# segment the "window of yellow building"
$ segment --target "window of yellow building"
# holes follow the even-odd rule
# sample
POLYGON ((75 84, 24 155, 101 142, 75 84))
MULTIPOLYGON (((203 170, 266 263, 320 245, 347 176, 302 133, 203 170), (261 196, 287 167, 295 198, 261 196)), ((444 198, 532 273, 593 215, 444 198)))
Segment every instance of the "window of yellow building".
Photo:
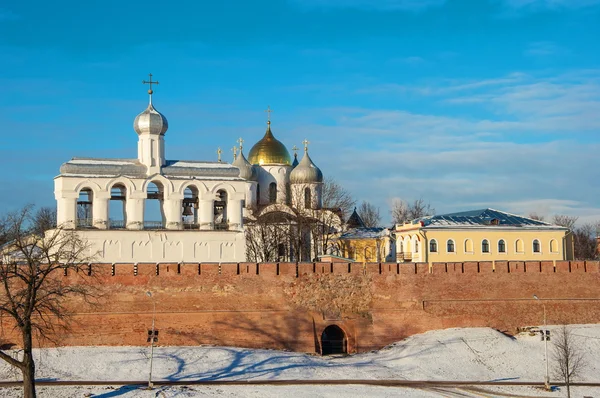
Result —
POLYGON ((455 244, 453 240, 449 239, 447 242, 447 252, 450 253, 454 253, 455 251, 455 244))
POLYGON ((489 241, 486 239, 485 238, 482 242, 482 253, 490 253, 490 248, 489 241))
POLYGON ((437 241, 434 239, 433 238, 430 242, 430 252, 435 253, 437 253, 437 241))
POLYGON ((501 253, 506 253, 506 245, 504 240, 502 239, 498 241, 498 252, 501 253))

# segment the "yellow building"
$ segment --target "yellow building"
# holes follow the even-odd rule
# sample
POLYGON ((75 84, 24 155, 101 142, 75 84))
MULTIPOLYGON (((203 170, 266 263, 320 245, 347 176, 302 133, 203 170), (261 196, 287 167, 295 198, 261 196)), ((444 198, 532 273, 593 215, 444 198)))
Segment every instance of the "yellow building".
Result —
POLYGON ((376 227, 365 227, 363 221, 354 208, 354 211, 346 223, 348 230, 342 233, 337 237, 333 239, 334 245, 333 254, 340 256, 344 258, 360 262, 389 262, 395 260, 394 243, 393 233, 388 228, 376 227))
POLYGON ((402 225, 398 224, 395 229, 397 261, 426 262, 430 263, 437 262, 491 261, 501 260, 516 261, 573 260, 573 237, 570 229, 540 221, 491 209, 485 209, 424 217, 402 225))

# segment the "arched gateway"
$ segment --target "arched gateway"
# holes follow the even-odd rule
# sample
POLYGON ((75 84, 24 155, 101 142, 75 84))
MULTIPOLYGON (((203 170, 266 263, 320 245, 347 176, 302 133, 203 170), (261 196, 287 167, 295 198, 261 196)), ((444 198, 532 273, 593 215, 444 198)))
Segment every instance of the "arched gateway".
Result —
POLYGON ((346 336, 344 332, 341 328, 336 325, 330 325, 324 329, 321 338, 321 351, 322 355, 341 354, 347 354, 347 340, 346 336))

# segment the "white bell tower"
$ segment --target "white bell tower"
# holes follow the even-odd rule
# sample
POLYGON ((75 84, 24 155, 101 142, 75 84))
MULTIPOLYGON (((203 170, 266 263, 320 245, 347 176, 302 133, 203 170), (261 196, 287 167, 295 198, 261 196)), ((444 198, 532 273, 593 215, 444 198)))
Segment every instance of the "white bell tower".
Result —
POLYGON ((152 81, 152 74, 150 74, 150 81, 143 81, 143 84, 150 84, 150 89, 148 90, 149 96, 149 104, 147 108, 134 119, 134 129, 139 136, 138 143, 138 160, 147 167, 147 171, 148 175, 160 173, 161 167, 166 165, 164 135, 168 128, 168 123, 166 118, 154 108, 152 101, 153 92, 152 87, 153 84, 159 84, 159 81, 152 81))

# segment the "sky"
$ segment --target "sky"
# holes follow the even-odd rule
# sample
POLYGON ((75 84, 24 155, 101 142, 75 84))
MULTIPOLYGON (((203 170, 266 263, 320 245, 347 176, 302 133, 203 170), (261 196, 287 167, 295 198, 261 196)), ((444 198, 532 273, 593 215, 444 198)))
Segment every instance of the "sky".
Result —
POLYGON ((308 139, 311 157, 324 173, 344 186, 359 202, 366 200, 378 206, 384 221, 390 220, 389 205, 394 198, 429 201, 438 214, 489 207, 525 215, 534 212, 542 215, 565 214, 580 216, 580 222, 600 220, 600 0, 239 0, 162 2, 146 0, 87 2, 70 0, 13 2, 0 0, 0 164, 5 171, 0 178, 0 212, 15 210, 28 203, 54 207, 53 182, 61 164, 74 157, 136 158, 137 136, 132 127, 134 117, 146 107, 148 99, 143 81, 151 73, 160 84, 154 87, 154 105, 170 121, 165 143, 167 159, 217 160, 216 147, 222 147, 225 160, 232 161, 231 149, 240 136, 245 140, 245 153, 264 135, 267 105, 272 108, 272 133, 289 148, 308 139))

